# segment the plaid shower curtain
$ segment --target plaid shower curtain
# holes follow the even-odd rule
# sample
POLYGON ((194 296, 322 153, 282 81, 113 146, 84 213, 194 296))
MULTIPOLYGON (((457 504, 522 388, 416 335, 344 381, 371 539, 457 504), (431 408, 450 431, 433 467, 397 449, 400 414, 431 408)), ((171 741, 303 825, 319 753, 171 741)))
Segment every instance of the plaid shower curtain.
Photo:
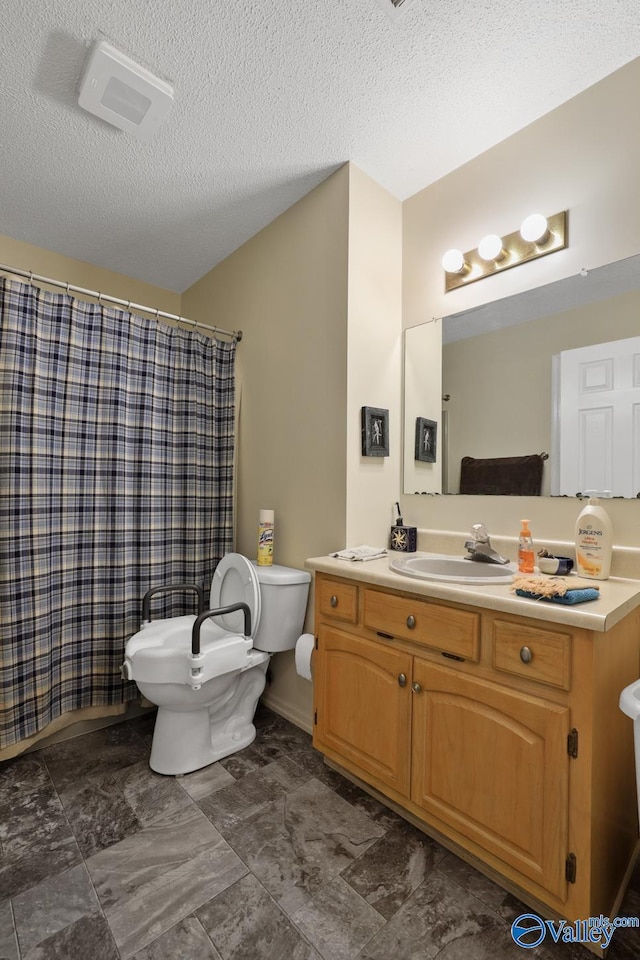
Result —
MULTIPOLYGON (((45 291, 15 280, 1 279, 0 288, 0 749, 37 733, 59 715, 81 707, 118 704, 137 696, 135 684, 121 680, 119 670, 127 638, 139 629, 142 597, 149 587, 178 582, 195 582, 208 590, 217 561, 232 548, 232 515, 234 432, 234 342, 222 342, 113 309, 45 291)), ((193 594, 154 598, 153 617, 193 613, 193 594)))

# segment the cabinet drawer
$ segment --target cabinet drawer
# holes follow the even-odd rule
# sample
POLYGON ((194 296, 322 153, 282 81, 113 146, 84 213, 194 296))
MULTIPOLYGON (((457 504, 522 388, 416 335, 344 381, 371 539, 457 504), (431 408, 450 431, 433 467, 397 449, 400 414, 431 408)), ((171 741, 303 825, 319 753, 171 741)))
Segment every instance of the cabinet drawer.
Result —
POLYGON ((540 629, 506 621, 493 620, 493 665, 495 669, 544 683, 567 691, 570 686, 571 635, 540 629))
POLYGON ((480 615, 413 598, 401 597, 374 590, 364 590, 364 625, 374 631, 409 640, 470 660, 479 660, 480 615))
POLYGON ((358 618, 358 585, 318 578, 316 582, 316 596, 317 608, 322 618, 330 618, 346 622, 356 623, 358 618))

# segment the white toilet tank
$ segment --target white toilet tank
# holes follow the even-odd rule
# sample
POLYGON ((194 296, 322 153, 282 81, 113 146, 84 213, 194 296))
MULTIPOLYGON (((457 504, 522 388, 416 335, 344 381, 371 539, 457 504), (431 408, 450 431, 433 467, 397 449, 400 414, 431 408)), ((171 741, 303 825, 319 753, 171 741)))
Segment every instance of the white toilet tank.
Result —
POLYGON ((260 585, 261 603, 260 623, 254 639, 254 648, 266 652, 273 653, 294 648, 303 629, 311 576, 308 572, 279 565, 259 566, 253 561, 260 585))

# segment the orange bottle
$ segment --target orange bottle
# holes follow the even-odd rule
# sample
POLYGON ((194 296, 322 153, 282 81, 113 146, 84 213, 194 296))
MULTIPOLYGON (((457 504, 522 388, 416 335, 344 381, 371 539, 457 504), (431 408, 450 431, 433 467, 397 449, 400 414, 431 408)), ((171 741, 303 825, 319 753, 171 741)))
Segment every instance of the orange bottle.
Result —
POLYGON ((532 537, 529 527, 529 520, 521 520, 521 529, 519 537, 518 560, 518 570, 522 573, 534 573, 534 553, 532 537))

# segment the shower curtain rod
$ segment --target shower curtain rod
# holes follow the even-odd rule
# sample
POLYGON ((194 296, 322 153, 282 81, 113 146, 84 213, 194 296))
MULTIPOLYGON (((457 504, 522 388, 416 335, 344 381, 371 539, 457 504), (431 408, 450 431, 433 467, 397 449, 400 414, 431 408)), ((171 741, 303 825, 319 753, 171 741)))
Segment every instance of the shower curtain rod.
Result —
POLYGON ((31 282, 36 281, 62 288, 68 293, 71 291, 95 298, 98 302, 105 301, 119 305, 125 306, 129 313, 132 309, 153 315, 154 319, 164 318, 179 322, 191 323, 197 331, 198 328, 227 336, 239 343, 242 338, 242 331, 229 331, 215 326, 211 326, 182 316, 173 314, 154 308, 104 294, 99 291, 90 290, 65 282, 6 265, 0 263, 0 271, 26 278, 31 282))

